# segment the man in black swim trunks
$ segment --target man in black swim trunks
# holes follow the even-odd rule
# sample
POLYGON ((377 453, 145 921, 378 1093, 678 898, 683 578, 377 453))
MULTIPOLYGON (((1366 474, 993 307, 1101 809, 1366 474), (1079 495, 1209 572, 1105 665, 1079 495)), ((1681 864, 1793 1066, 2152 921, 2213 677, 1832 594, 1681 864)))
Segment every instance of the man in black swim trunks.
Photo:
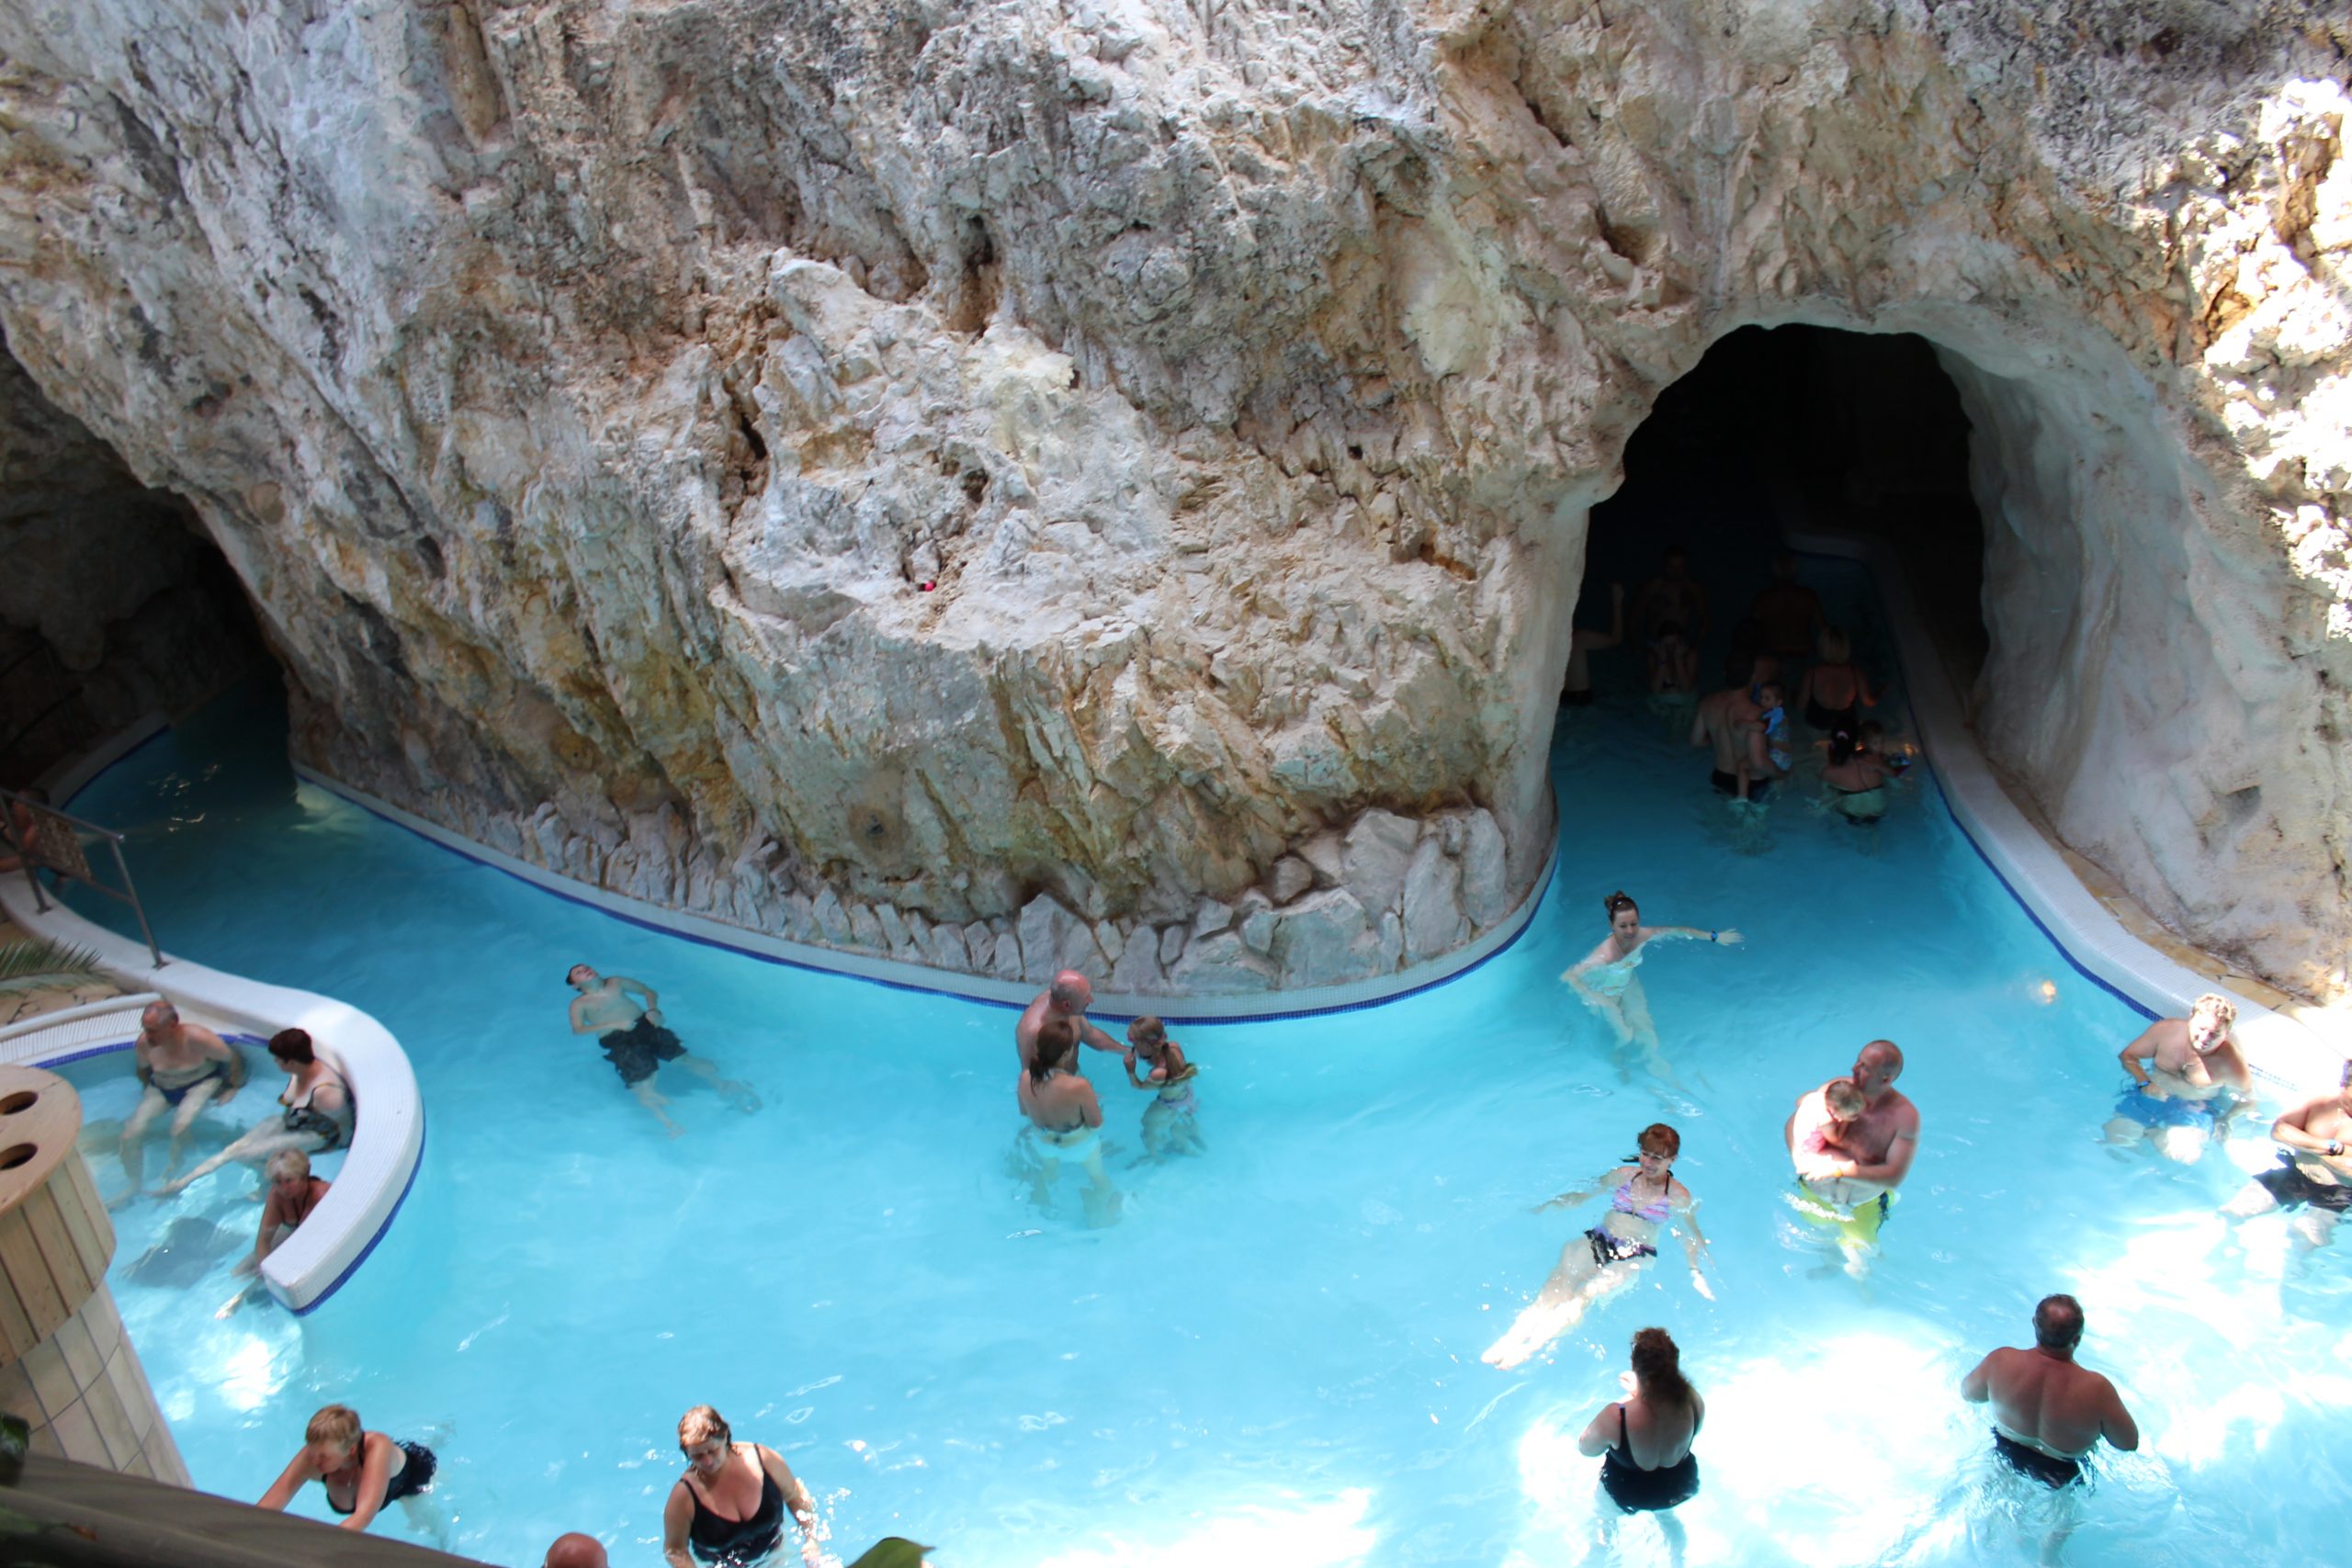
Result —
POLYGON ((2108 1378, 2076 1365, 2074 1358, 2086 1326, 2080 1304, 2072 1295, 2045 1296, 2034 1312, 2034 1348, 1994 1349, 1963 1381, 1961 1393, 1970 1403, 1992 1404, 1995 1450, 2012 1469, 2055 1490, 2082 1478, 2081 1461, 2102 1437, 2118 1450, 2137 1450, 2140 1432, 2108 1378))
POLYGON ((2278 1209, 2297 1211, 2289 1224, 2298 1242, 2297 1258, 2329 1242, 2340 1217, 2352 1203, 2352 1065, 2346 1065, 2344 1082, 2335 1094, 2312 1100, 2276 1119, 2270 1135, 2285 1151, 2278 1167, 2256 1176, 2223 1212, 2241 1220, 2278 1209))
POLYGON ((759 1110, 762 1101, 747 1084, 722 1077, 714 1063, 688 1053, 674 1033, 662 1025, 657 993, 641 982, 623 976, 601 976, 590 966, 580 963, 568 971, 567 981, 579 994, 569 1009, 572 1033, 599 1035, 604 1051, 633 1095, 653 1113, 673 1138, 685 1130, 666 1114, 667 1100, 656 1090, 655 1077, 662 1062, 673 1061, 710 1084, 744 1112, 759 1110))

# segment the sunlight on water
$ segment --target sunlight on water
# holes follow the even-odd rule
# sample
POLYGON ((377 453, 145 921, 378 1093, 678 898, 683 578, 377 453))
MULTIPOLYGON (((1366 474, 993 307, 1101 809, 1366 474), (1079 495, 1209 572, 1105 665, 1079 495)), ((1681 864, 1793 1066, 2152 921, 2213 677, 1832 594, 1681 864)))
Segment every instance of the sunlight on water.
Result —
POLYGON ((1348 1568, 1373 1561, 1378 1533, 1363 1523, 1374 1495, 1368 1488, 1348 1488, 1323 1501, 1243 1506, 1169 1540, 1142 1536, 1047 1554, 1036 1559, 1036 1568, 1239 1568, 1245 1564, 1283 1564, 1284 1568, 1348 1568))

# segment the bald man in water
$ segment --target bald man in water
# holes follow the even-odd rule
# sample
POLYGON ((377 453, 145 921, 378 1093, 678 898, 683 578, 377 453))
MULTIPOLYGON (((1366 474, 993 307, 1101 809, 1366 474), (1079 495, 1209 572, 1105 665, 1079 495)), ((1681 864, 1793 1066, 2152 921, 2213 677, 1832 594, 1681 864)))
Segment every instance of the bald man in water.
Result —
POLYGON ((594 1538, 576 1532, 571 1532, 558 1538, 548 1549, 543 1560, 543 1568, 609 1568, 609 1559, 605 1548, 594 1538))
POLYGON ((1126 1057, 1126 1048, 1084 1017, 1093 999, 1090 981, 1076 970, 1064 970, 1056 975, 1048 987, 1029 1003, 1016 1024, 1016 1047, 1022 1069, 1025 1073, 1034 1060, 1040 1029, 1048 1017, 1063 1019, 1072 1026, 1082 1044, 1126 1057))
POLYGON ((1795 1204, 1801 1213, 1837 1231, 1849 1272, 1860 1276, 1891 1207, 1891 1194, 1907 1176, 1917 1149, 1920 1122, 1917 1107, 1893 1085, 1905 1066, 1902 1052, 1892 1041, 1873 1040, 1861 1050, 1849 1077, 1862 1100, 1861 1113, 1848 1120, 1836 1117, 1827 1103, 1827 1084, 1801 1098, 1783 1129, 1802 1192, 1795 1204))

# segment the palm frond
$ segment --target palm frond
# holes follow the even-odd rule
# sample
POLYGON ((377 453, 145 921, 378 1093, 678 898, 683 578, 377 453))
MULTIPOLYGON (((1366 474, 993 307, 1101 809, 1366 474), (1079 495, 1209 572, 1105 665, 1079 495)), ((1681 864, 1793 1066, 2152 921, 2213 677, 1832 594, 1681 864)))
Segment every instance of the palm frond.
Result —
POLYGON ((0 944, 0 994, 12 993, 73 986, 105 977, 105 972, 96 952, 36 937, 0 944))

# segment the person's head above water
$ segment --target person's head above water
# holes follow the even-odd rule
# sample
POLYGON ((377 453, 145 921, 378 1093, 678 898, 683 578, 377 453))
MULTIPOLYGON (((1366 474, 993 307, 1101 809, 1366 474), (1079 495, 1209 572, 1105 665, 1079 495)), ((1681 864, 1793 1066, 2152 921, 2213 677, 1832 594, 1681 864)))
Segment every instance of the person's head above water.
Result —
POLYGON ((1077 1028, 1069 1019, 1049 1014, 1041 1022, 1037 1032, 1035 1048, 1029 1069, 1032 1079, 1041 1082, 1055 1069, 1069 1066, 1077 1050, 1079 1038, 1077 1028))
POLYGON ((592 966, 582 963, 572 965, 567 972, 565 983, 575 989, 583 991, 600 983, 601 977, 592 966))
POLYGON ((156 1032, 170 1029, 180 1021, 179 1014, 172 1003, 159 999, 150 1003, 141 1010, 141 1021, 142 1032, 156 1032))
POLYGON ((1867 1104, 1861 1090, 1851 1078, 1832 1079, 1824 1089, 1825 1108, 1832 1121, 1841 1123, 1849 1122, 1861 1115, 1867 1104))
POLYGON ((604 1545, 594 1538, 577 1532, 567 1532, 551 1543, 545 1553, 542 1568, 609 1568, 609 1557, 604 1545))
POLYGON ((1851 649, 1849 636, 1841 627, 1825 625, 1817 635, 1816 650, 1818 660, 1823 663, 1842 665, 1849 660, 1851 649))
POLYGON ((1850 1076, 1853 1082, 1867 1100, 1873 1102, 1886 1093, 1903 1070, 1904 1059, 1900 1047, 1891 1041, 1882 1039, 1871 1042, 1860 1052, 1850 1076))
POLYGON ((1841 727, 1832 732, 1828 758, 1833 765, 1849 762, 1862 750, 1862 745, 1857 734, 1841 727))
POLYGON ((266 1166, 267 1178, 273 1184, 292 1186, 307 1182, 312 1171, 308 1154, 300 1149, 281 1149, 270 1157, 266 1166))
POLYGON ((1679 1133, 1669 1125, 1661 1122, 1649 1125, 1638 1135, 1637 1142, 1638 1158, 1646 1170, 1654 1160, 1661 1170, 1668 1167, 1679 1154, 1680 1141, 1679 1133))
POLYGON ((1784 706, 1784 689, 1777 678, 1766 680, 1758 683, 1754 690, 1754 696, 1758 708, 1767 713, 1784 706))
POLYGON ((351 1461, 354 1450, 359 1445, 364 1428, 359 1416, 351 1407, 338 1404, 323 1406, 312 1416, 306 1428, 306 1443, 321 1472, 341 1470, 351 1461))
POLYGON ((1640 923, 1639 908, 1634 898, 1623 890, 1618 890, 1606 897, 1603 901, 1605 912, 1613 932, 1629 936, 1638 930, 1640 923))
POLYGON ((1132 1020, 1126 1030, 1126 1040, 1141 1054, 1156 1055, 1168 1043, 1164 1022, 1157 1016, 1144 1015, 1132 1020))
POLYGON ((1093 998, 1090 981, 1081 972, 1067 969, 1056 974, 1050 984, 1048 993, 1053 1009, 1063 1014, 1081 1014, 1091 1006, 1093 998))
POLYGON ((284 1066, 307 1065, 316 1060, 311 1035, 300 1028, 288 1028, 272 1036, 267 1043, 267 1048, 272 1056, 284 1066))
POLYGON ((1647 1399, 1688 1409, 1696 1395, 1679 1371, 1679 1347, 1665 1328, 1645 1327, 1634 1335, 1630 1360, 1643 1395, 1647 1399))
POLYGON ((2078 1345, 2085 1329, 2084 1313, 2078 1301, 2070 1295, 2061 1293, 2046 1296, 2038 1303, 2033 1318, 2036 1344, 2043 1351, 2070 1356, 2078 1345))
POLYGON ((724 1463, 731 1444, 731 1428, 715 1408, 707 1404, 698 1404, 686 1411, 678 1423, 678 1445, 691 1466, 707 1475, 715 1474, 724 1463))
POLYGON ((2218 993, 2206 993, 2196 998, 2187 1022, 2189 1044, 2201 1054, 2209 1053, 2226 1042, 2237 1015, 2236 1004, 2218 993))

